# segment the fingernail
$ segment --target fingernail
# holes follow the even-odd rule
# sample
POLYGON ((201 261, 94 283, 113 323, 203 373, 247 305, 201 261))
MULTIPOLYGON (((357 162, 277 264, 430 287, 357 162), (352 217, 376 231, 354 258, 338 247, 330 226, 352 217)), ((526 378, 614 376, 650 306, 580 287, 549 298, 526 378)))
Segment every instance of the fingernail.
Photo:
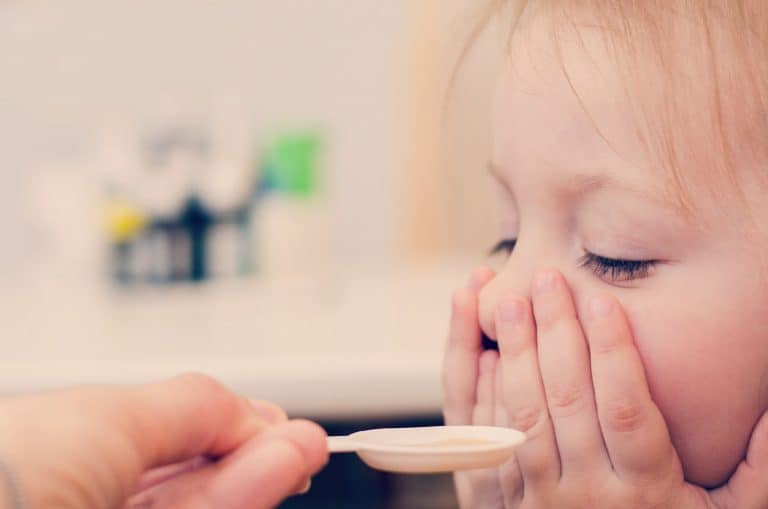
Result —
POLYGON ((275 404, 270 402, 261 400, 249 399, 249 402, 254 412, 260 417, 264 419, 271 424, 275 424, 286 420, 287 416, 281 408, 275 404))
POLYGON ((544 271, 538 273, 535 278, 533 288, 534 286, 534 292, 538 294, 543 294, 548 293, 554 290, 557 284, 557 274, 552 271, 544 271))
POLYGON ((312 485, 312 481, 313 480, 309 479, 303 489, 298 492, 298 495, 304 495, 310 491, 312 485))
POLYGON ((611 311, 613 307, 613 302, 611 298, 602 296, 600 297, 594 297, 590 300, 589 305, 589 310, 591 317, 596 318, 607 316, 611 311))
POLYGON ((511 323, 517 323, 522 321, 524 316, 524 304, 517 299, 505 299, 500 302, 498 310, 498 316, 501 321, 511 323))

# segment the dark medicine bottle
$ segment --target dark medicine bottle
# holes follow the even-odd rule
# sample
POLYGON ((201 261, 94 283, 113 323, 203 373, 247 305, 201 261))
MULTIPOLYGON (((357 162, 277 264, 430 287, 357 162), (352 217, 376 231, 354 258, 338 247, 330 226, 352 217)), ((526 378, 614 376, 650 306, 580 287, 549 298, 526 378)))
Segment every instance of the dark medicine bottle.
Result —
POLYGON ((196 195, 192 195, 187 199, 180 216, 180 226, 187 236, 189 243, 189 278, 193 281, 204 281, 208 276, 208 261, 207 242, 208 233, 214 221, 213 216, 196 195))

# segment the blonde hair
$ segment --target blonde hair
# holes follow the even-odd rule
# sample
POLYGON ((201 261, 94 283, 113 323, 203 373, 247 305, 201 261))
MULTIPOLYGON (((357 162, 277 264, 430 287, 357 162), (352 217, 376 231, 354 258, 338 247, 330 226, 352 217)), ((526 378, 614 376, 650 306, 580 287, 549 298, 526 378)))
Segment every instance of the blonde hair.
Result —
POLYGON ((488 0, 471 35, 465 53, 471 47, 472 42, 492 19, 501 17, 512 38, 525 18, 545 11, 553 27, 552 36, 556 43, 566 30, 580 39, 584 29, 598 29, 624 75, 626 90, 633 102, 644 99, 634 94, 633 84, 645 79, 664 80, 665 93, 660 109, 638 104, 637 109, 642 121, 638 126, 638 135, 648 150, 669 173, 681 207, 686 210, 693 209, 689 192, 692 186, 706 184, 715 197, 721 197, 725 189, 744 198, 738 172, 745 167, 764 166, 768 161, 768 0, 488 0), (649 63, 661 72, 643 76, 642 71, 649 63), (705 170, 719 179, 700 179, 705 170), (580 22, 586 12, 590 23, 580 22), (696 172, 683 167, 694 165, 696 172), (733 185, 724 187, 724 180, 733 185))

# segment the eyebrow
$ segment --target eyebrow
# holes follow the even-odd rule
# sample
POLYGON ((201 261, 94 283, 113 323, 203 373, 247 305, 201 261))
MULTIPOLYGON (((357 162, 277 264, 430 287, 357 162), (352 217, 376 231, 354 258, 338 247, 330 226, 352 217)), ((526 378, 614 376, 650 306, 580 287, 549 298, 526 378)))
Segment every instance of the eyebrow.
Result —
MULTIPOLYGON (((569 178, 566 187, 570 195, 584 197, 606 188, 619 190, 636 196, 646 201, 660 205, 677 213, 684 217, 688 216, 684 207, 670 195, 662 190, 648 189, 643 189, 626 184, 608 175, 602 175, 579 173, 569 178)), ((489 173, 507 191, 514 197, 514 192, 506 179, 500 166, 490 160, 487 166, 489 173)))

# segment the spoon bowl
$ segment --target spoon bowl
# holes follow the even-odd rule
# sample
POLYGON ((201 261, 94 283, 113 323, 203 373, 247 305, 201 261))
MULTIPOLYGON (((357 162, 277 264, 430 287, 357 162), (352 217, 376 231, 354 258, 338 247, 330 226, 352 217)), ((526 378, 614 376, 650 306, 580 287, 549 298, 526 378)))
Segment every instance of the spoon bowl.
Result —
POLYGON ((330 453, 355 452, 370 467, 384 471, 406 473, 438 473, 498 466, 512 457, 516 448, 525 441, 525 435, 521 432, 510 428, 486 426, 437 426, 433 427, 399 428, 385 428, 362 431, 343 437, 329 437, 328 442, 330 453))

